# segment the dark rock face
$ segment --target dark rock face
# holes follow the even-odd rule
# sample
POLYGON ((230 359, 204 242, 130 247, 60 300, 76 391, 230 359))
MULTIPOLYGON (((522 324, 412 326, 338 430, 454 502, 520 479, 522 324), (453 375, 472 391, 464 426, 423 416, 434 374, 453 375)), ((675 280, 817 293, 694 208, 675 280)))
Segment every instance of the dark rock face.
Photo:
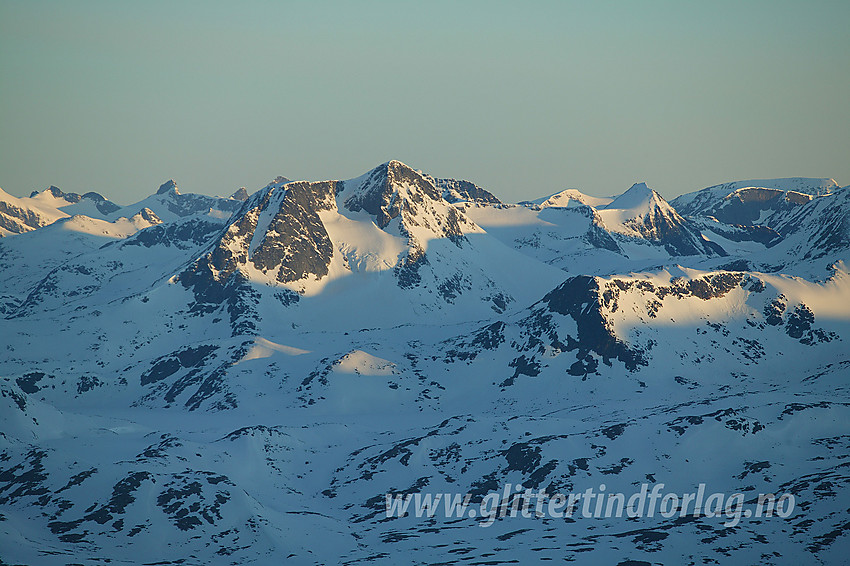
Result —
MULTIPOLYGON (((345 209, 354 212, 364 211, 375 217, 375 224, 385 231, 393 221, 398 219, 397 233, 408 240, 408 251, 394 268, 399 287, 409 289, 419 286, 422 280, 421 269, 430 263, 423 246, 414 235, 415 227, 426 228, 438 237, 447 239, 460 248, 468 242, 461 226, 473 224, 459 210, 449 205, 443 198, 441 192, 430 178, 397 161, 391 161, 374 169, 354 192, 344 203, 345 209)), ((449 303, 468 287, 459 274, 455 277, 438 282, 437 287, 440 296, 449 303)))
POLYGON ((832 194, 817 198, 808 204, 800 207, 791 215, 785 218, 776 228, 786 239, 796 234, 803 234, 806 239, 805 245, 794 251, 800 255, 802 259, 810 260, 819 259, 833 253, 850 249, 850 187, 843 187, 832 194))
MULTIPOLYGON (((374 169, 354 194, 346 200, 343 207, 353 212, 364 211, 374 216, 376 224, 381 229, 387 228, 391 221, 400 217, 400 229, 401 235, 410 237, 409 228, 415 226, 423 226, 434 231, 437 236, 447 238, 460 247, 465 239, 460 224, 469 222, 455 207, 448 207, 445 213, 438 212, 435 208, 435 203, 446 205, 441 193, 431 180, 420 173, 397 161, 391 161, 374 169)), ((411 239, 411 247, 419 244, 411 239)))
POLYGON ((768 323, 774 326, 781 325, 783 321, 783 314, 787 314, 785 322, 785 334, 803 344, 811 346, 819 343, 830 342, 838 338, 837 334, 829 332, 815 326, 815 315, 807 305, 801 303, 795 307, 793 311, 785 312, 786 305, 779 300, 785 297, 781 295, 775 301, 765 307, 765 313, 768 323))
MULTIPOLYGON (((642 366, 649 365, 644 350, 621 341, 614 332, 612 323, 606 318, 598 282, 594 277, 580 276, 569 279, 553 290, 531 308, 530 314, 516 323, 512 330, 520 332, 508 343, 516 355, 507 366, 515 371, 498 385, 504 388, 515 384, 521 376, 536 377, 558 357, 566 352, 574 352, 574 362, 567 362, 566 374, 586 379, 597 372, 600 361, 610 367, 615 360, 623 363, 627 370, 636 371, 642 366), (575 330, 565 330, 557 315, 569 317, 575 322, 575 330)), ((473 344, 465 340, 454 342, 455 347, 447 351, 447 360, 472 360, 485 349, 495 349, 505 342, 506 325, 501 322, 479 330, 473 344)))
POLYGON ((251 203, 246 203, 226 228, 208 255, 198 261, 193 271, 197 274, 201 272, 208 274, 210 279, 219 282, 225 282, 236 270, 240 264, 245 264, 248 260, 248 249, 256 227, 259 214, 268 206, 272 196, 272 191, 266 191, 258 200, 251 203))
MULTIPOLYGON (((56 198, 61 198, 66 197, 66 194, 57 187, 53 185, 48 187, 42 192, 48 192, 56 198)), ((79 201, 79 195, 75 193, 67 193, 67 196, 72 199, 76 196, 76 200, 69 200, 71 203, 79 201)), ((30 194, 30 198, 37 197, 40 193, 40 191, 32 191, 30 194)))
POLYGON ((168 211, 177 216, 182 217, 198 214, 205 214, 212 210, 233 213, 241 207, 244 202, 231 198, 225 198, 196 194, 183 194, 179 192, 176 184, 172 179, 160 186, 156 194, 162 204, 166 207, 168 211))
POLYGON ((608 250, 617 253, 623 253, 619 245, 609 232, 605 229, 603 221, 597 212, 592 208, 588 206, 576 207, 576 211, 580 211, 591 218, 591 224, 584 238, 586 242, 596 248, 608 250))
MULTIPOLYGON (((44 487, 39 505, 57 506, 60 510, 46 526, 64 543, 89 543, 90 537, 102 534, 106 528, 111 534, 119 533, 128 538, 136 536, 150 528, 149 520, 134 526, 130 511, 144 495, 139 494, 148 490, 155 496, 153 500, 173 525, 182 532, 215 524, 222 519, 222 508, 232 497, 229 488, 234 485, 227 476, 202 470, 189 470, 177 473, 153 472, 131 468, 120 473, 119 478, 104 494, 108 500, 97 499, 81 513, 83 506, 77 509, 73 520, 56 520, 73 506, 58 495, 63 491, 83 483, 93 476, 99 477, 110 472, 91 467, 71 477, 65 487, 55 491, 44 487)), ((158 445, 139 455, 134 464, 149 464, 152 459, 167 461, 169 450, 183 446, 174 436, 162 435, 163 439, 158 445)), ((48 454, 34 454, 27 463, 32 466, 33 476, 42 480, 42 461, 48 454)))
POLYGON ((102 214, 107 215, 120 210, 120 206, 108 200, 97 192, 88 192, 82 195, 82 199, 88 199, 93 201, 96 207, 102 214))
POLYGON ((500 200, 488 191, 466 180, 444 179, 435 179, 435 183, 442 191, 443 198, 450 203, 463 202, 463 201, 490 204, 502 204, 500 200))
POLYGON ((161 224, 162 220, 152 211, 146 207, 139 211, 138 215, 144 220, 152 224, 161 224))
POLYGON ((654 207, 648 214, 638 219, 624 223, 630 228, 635 230, 647 240, 662 244, 671 255, 688 256, 705 254, 712 255, 727 256, 726 251, 720 246, 703 238, 699 231, 688 221, 672 210, 672 214, 666 213, 659 207, 654 207))
POLYGON ((782 325, 784 315, 786 308, 786 304, 784 295, 780 295, 765 306, 763 313, 767 324, 774 326, 782 325))
POLYGON ((230 197, 231 199, 240 201, 244 201, 248 199, 249 195, 245 187, 242 187, 233 193, 230 197))
MULTIPOLYGON (((195 294, 196 303, 193 309, 197 312, 208 312, 224 304, 229 312, 234 335, 249 334, 254 331, 256 315, 253 306, 258 300, 245 277, 237 273, 238 267, 249 265, 273 276, 279 283, 289 283, 311 277, 319 279, 327 275, 329 263, 333 254, 333 245, 319 216, 321 210, 333 210, 336 206, 335 196, 342 187, 342 182, 331 181, 315 183, 301 182, 270 188, 251 197, 220 232, 208 251, 189 268, 179 275, 179 280, 195 294), (263 234, 257 233, 259 219, 272 215, 263 234), (249 255, 254 240, 260 241, 249 255)), ((287 293, 282 301, 287 305, 296 303, 297 299, 287 293)), ((157 231, 152 231, 150 239, 167 236, 157 231)))
POLYGON ((30 372, 16 379, 16 383, 24 393, 29 394, 37 393, 42 388, 36 384, 46 377, 51 377, 53 376, 48 376, 43 372, 30 372))
POLYGON ((11 384, 5 383, 0 385, 0 399, 9 397, 12 400, 19 410, 23 412, 26 411, 27 405, 27 398, 25 392, 23 392, 22 388, 12 386, 11 384))
MULTIPOLYGON (((442 240, 417 248, 412 235, 432 236, 410 223, 403 200, 409 198, 432 226, 465 225, 441 201, 411 198, 412 185, 399 186, 374 210, 400 210, 388 225, 399 285, 421 288, 395 295, 368 312, 403 316, 403 323, 366 320, 362 330, 328 331, 310 327, 311 309, 325 297, 302 299, 290 289, 247 282, 242 273, 257 275, 254 253, 267 245, 266 266, 272 284, 284 263, 313 278, 326 236, 351 234, 332 225, 340 184, 297 183, 260 190, 227 222, 197 216, 151 227, 100 249, 115 253, 99 261, 71 261, 40 284, 46 295, 83 294, 107 271, 121 275, 115 286, 87 301, 9 324, 8 377, 0 386, 7 424, 0 433, 0 519, 4 540, 33 547, 18 563, 102 556, 102 561, 147 563, 218 562, 388 563, 426 549, 429 564, 561 561, 619 564, 692 563, 697 555, 743 563, 838 562, 850 528, 846 515, 848 402, 840 396, 850 365, 840 340, 817 328, 817 317, 846 332, 820 297, 809 308, 794 297, 805 295, 771 277, 746 273, 754 257, 681 263, 683 277, 661 280, 654 266, 638 274, 577 277, 523 294, 511 312, 498 284, 481 286, 474 258, 476 236, 459 247, 442 240), (477 527, 482 516, 390 518, 385 513, 385 494, 470 493, 478 499, 507 487, 573 494, 606 481, 614 492, 649 482, 695 489, 704 474, 718 483, 711 491, 740 494, 750 506, 757 493, 793 493, 802 507, 788 522, 764 519, 726 528, 721 517, 658 513, 650 522, 614 516, 582 521, 581 504, 570 519, 501 520, 489 530, 477 527), (454 323, 431 310, 405 310, 416 299, 457 302, 455 309, 466 316, 470 285, 476 300, 491 295, 496 312, 454 323), (56 438, 53 404, 72 418, 72 433, 56 438), (106 406, 112 416, 128 408, 127 426, 113 427, 100 415, 106 406), (319 545, 297 545, 297 533, 326 532, 319 545), (144 268, 157 271, 154 286, 128 281, 144 268), (273 347, 277 342, 310 348, 296 357, 273 347), (692 458, 699 443, 723 458, 692 458), (702 270, 725 262, 733 273, 702 270), (794 441, 782 447, 775 440, 790 431, 794 441), (65 329, 33 340, 53 325, 65 329), (171 284, 176 271, 188 291, 171 284), (321 556, 322 545, 341 556, 321 556), (74 393, 86 398, 74 408, 74 393)), ((815 207, 794 230, 841 228, 840 218, 815 207)), ((583 237, 591 207, 579 207, 563 214, 582 222, 571 238, 583 237)), ((388 241, 366 213, 356 215, 375 240, 388 241)), ((500 500, 522 514, 535 511, 516 496, 500 500)), ((396 286, 383 262, 379 292, 396 286)), ((592 276, 600 264, 589 260, 574 266, 592 276)), ((336 253, 347 255, 347 241, 333 241, 336 253)))
POLYGON ((474 360, 481 352, 496 350, 499 346, 505 342, 504 332, 506 325, 503 321, 497 321, 477 331, 470 337, 465 337, 452 341, 446 342, 454 346, 446 352, 446 361, 449 362, 456 359, 465 360, 474 360))
POLYGON ((705 300, 721 298, 742 284, 745 278, 744 273, 734 272, 724 272, 720 273, 710 274, 698 279, 687 279, 678 278, 673 280, 670 285, 655 285, 647 281, 640 281, 615 279, 607 283, 601 294, 603 306, 613 312, 618 311, 618 299, 621 292, 627 291, 634 287, 645 293, 654 295, 657 299, 662 300, 667 296, 671 296, 681 299, 689 297, 695 297, 705 300))
POLYGON ((219 410, 237 407, 236 401, 226 384, 225 376, 228 368, 241 359, 247 352, 246 345, 251 342, 246 342, 226 352, 217 345, 207 344, 183 348, 172 353, 155 359, 150 366, 140 377, 140 384, 150 390, 137 404, 142 405, 156 404, 164 402, 167 408, 185 394, 189 396, 183 404, 190 412, 205 406, 210 409, 219 410))
POLYGON ((331 210, 336 208, 335 198, 339 182, 306 183, 300 182, 288 184, 279 210, 272 220, 262 241, 254 252, 251 260, 256 268, 265 271, 277 270, 276 280, 285 283, 301 280, 311 274, 319 279, 328 274, 328 268, 333 252, 333 245, 318 214, 319 210, 331 210))
POLYGON ((333 201, 337 186, 335 182, 321 183, 298 183, 288 185, 284 188, 268 190, 243 205, 242 209, 225 229, 211 251, 197 263, 193 270, 197 274, 205 270, 216 282, 224 283, 239 267, 250 262, 258 269, 264 271, 277 270, 276 279, 284 283, 301 279, 310 274, 320 277, 327 274, 327 264, 334 251, 317 211, 334 206, 333 201), (279 206, 264 234, 255 234, 259 217, 272 205, 279 206), (263 237, 250 259, 248 253, 253 239, 263 237))
POLYGON ((47 220, 33 210, 21 208, 0 200, 0 226, 8 231, 16 234, 28 231, 28 228, 34 229, 49 224, 47 220))
MULTIPOLYGON (((609 322, 602 313, 600 300, 599 285, 595 277, 579 276, 568 280, 546 295, 542 301, 551 311, 572 317, 576 321, 578 335, 575 339, 568 337, 567 350, 578 349, 577 359, 582 362, 591 351, 602 357, 605 363, 610 364, 610 359, 617 359, 633 372, 638 366, 647 364, 642 352, 636 349, 632 349, 616 337, 609 322)), ((587 362, 581 366, 582 374, 592 370, 587 362)))
POLYGON ((207 213, 211 210, 219 210, 225 212, 234 212, 243 204, 239 201, 196 194, 181 194, 175 191, 171 193, 167 193, 168 198, 165 202, 167 209, 174 214, 182 217, 197 214, 203 214, 207 213))
POLYGON ((593 225, 588 231, 586 235, 586 241, 595 248, 604 249, 617 253, 622 253, 621 248, 610 234, 599 226, 593 225))
POLYGON ((680 207, 680 211, 707 229, 735 242, 754 241, 783 252, 787 259, 779 263, 762 264, 752 263, 759 270, 773 272, 787 268, 788 262, 817 260, 831 256, 833 260, 842 258, 836 254, 850 250, 850 191, 848 187, 838 188, 823 187, 810 190, 790 191, 768 188, 744 188, 735 190, 735 183, 707 188, 694 195, 686 195, 672 202, 680 207), (713 217, 703 222, 698 216, 713 217), (723 196, 728 188, 729 193, 723 196))
MULTIPOLYGON (((241 277, 234 276, 240 263, 247 261, 247 247, 250 243, 250 237, 256 226, 257 214, 243 214, 225 229, 213 246, 211 251, 196 261, 196 263, 177 277, 183 286, 192 290, 196 303, 191 307, 190 312, 203 314, 217 310, 222 304, 233 305, 238 301, 238 290, 242 285, 241 277)), ((270 195, 266 193, 266 203, 270 195)))
POLYGON ((170 519, 174 526, 183 531, 193 530, 207 523, 214 526, 222 517, 221 512, 222 506, 230 500, 231 494, 227 488, 217 490, 213 497, 205 496, 205 488, 207 483, 219 487, 235 485, 225 476, 208 472, 185 472, 173 475, 173 480, 165 485, 163 490, 157 498, 156 503, 170 519))
POLYGON ((508 367, 516 369, 512 375, 501 383, 500 382, 500 387, 506 387, 514 384, 517 378, 522 375, 530 377, 537 377, 541 372, 542 365, 532 357, 528 357, 525 355, 520 355, 509 363, 508 367))
POLYGON ((803 337, 804 332, 811 330, 814 320, 814 316, 811 310, 805 305, 799 305, 792 314, 788 317, 788 321, 786 325, 786 332, 791 338, 799 339, 803 337))
POLYGON ((179 194, 175 180, 169 180, 161 185, 158 190, 156 194, 161 195, 171 193, 179 194))
POLYGON ((424 266, 428 264, 428 259, 424 251, 419 246, 411 249, 401 261, 394 269, 394 273, 397 278, 399 287, 403 289, 408 289, 416 287, 421 283, 421 277, 419 270, 424 266))
POLYGON ((722 297, 743 283, 744 273, 719 273, 692 280, 676 280, 667 286, 657 286, 647 281, 615 280, 608 282, 602 288, 599 279, 588 276, 580 276, 569 279, 545 296, 539 304, 543 307, 534 309, 529 317, 520 322, 525 342, 517 341, 518 350, 525 354, 518 357, 509 365, 515 369, 514 375, 503 382, 502 386, 513 384, 519 375, 537 375, 541 370, 539 356, 549 349, 555 352, 575 352, 575 362, 568 368, 567 373, 584 379, 597 372, 600 360, 609 367, 614 360, 622 362, 628 371, 636 371, 639 367, 648 365, 647 353, 642 348, 627 344, 618 338, 605 312, 617 312, 619 295, 635 286, 648 295, 647 312, 651 318, 661 305, 660 300, 672 295, 679 298, 695 297, 706 301, 722 297), (576 325, 576 335, 563 334, 551 313, 572 317, 576 325))
POLYGON ((202 367, 209 356, 218 349, 216 346, 208 345, 186 348, 169 355, 161 358, 154 362, 151 368, 142 374, 140 380, 141 385, 147 385, 167 378, 174 374, 182 368, 195 368, 202 367))
POLYGON ((831 188, 807 186, 804 179, 798 179, 796 185, 800 190, 787 190, 765 187, 741 187, 741 183, 728 183, 706 188, 693 195, 685 195, 676 199, 672 203, 681 214, 689 216, 710 216, 726 224, 743 226, 764 225, 776 229, 778 223, 789 215, 795 214, 797 210, 820 198, 829 194, 831 188))
POLYGON ((731 241, 738 242, 751 241, 763 244, 765 247, 770 248, 776 245, 782 240, 782 236, 773 229, 766 226, 756 225, 742 225, 712 224, 709 228, 714 232, 731 241))
POLYGON ((812 196, 790 191, 786 192, 778 189, 758 188, 740 189, 728 197, 708 213, 721 221, 729 224, 754 225, 765 211, 780 212, 786 212, 811 201, 812 196))
POLYGON ((105 384, 95 376, 81 376, 77 382, 77 391, 78 395, 92 390, 97 387, 101 387, 105 384))
MULTIPOLYGON (((10 467, 4 464, 4 469, 0 470, 0 482, 3 486, 0 490, 0 505, 6 505, 26 496, 42 496, 50 492, 42 483, 47 479, 48 475, 42 462, 49 455, 46 451, 33 448, 26 453, 24 461, 10 467)), ((7 460, 4 456, 3 461, 7 460)))
MULTIPOLYGON (((148 248, 159 245, 170 246, 186 249, 200 245, 210 240, 213 235, 221 230, 221 225, 215 222, 194 218, 188 221, 163 224, 161 222, 156 225, 141 231, 121 243, 122 246, 143 246, 148 248)), ((153 214, 151 220, 159 219, 153 214)))
POLYGON ((442 199, 442 195, 434 185, 423 176, 400 162, 391 161, 374 169, 360 191, 345 202, 345 208, 354 212, 365 211, 376 217, 376 224, 383 229, 394 219, 404 212, 415 217, 418 213, 419 205, 423 205, 426 199, 438 201, 442 199), (403 184, 409 187, 408 198, 397 198, 397 188, 403 184))

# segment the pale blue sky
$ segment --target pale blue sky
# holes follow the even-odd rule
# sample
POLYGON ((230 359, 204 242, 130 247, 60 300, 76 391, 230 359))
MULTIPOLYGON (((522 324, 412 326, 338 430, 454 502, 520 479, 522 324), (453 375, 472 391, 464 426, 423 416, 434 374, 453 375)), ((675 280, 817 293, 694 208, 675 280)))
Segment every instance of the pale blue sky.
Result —
POLYGON ((351 178, 392 157, 436 175, 468 178, 512 202, 574 187, 596 195, 619 193, 643 180, 669 198, 716 183, 738 179, 789 176, 828 176, 850 184, 850 2, 494 2, 284 2, 76 1, 0 0, 0 187, 20 196, 53 183, 67 191, 95 190, 122 204, 139 199, 173 177, 184 191, 227 195, 242 185, 253 191, 278 174, 295 179, 351 178))

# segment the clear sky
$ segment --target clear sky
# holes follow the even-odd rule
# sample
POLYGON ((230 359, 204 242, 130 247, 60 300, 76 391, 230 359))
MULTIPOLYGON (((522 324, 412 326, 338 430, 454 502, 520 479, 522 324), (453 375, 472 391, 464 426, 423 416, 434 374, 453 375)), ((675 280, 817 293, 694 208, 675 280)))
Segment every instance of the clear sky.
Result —
POLYGON ((163 181, 174 177, 182 191, 227 195, 243 185, 253 192, 278 174, 294 179, 352 178, 392 158, 437 176, 468 178, 511 202, 574 187, 596 196, 617 193, 642 180, 669 198, 716 183, 740 179, 791 176, 833 177, 843 186, 850 181, 850 1, 619 2, 515 1, 346 2, 245 0, 241 2, 0 0, 0 187, 17 196, 54 184, 69 192, 95 190, 124 205, 152 193, 163 181))

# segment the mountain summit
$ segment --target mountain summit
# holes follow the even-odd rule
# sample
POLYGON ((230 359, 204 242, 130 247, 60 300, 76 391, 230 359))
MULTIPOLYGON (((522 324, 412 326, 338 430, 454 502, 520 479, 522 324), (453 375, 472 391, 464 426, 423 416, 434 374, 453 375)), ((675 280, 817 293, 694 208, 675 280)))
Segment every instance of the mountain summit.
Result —
MULTIPOLYGON (((219 237, 197 261, 178 277, 194 294, 199 304, 218 305, 233 298, 233 290, 251 282, 283 287, 293 303, 301 297, 321 296, 327 290, 345 288, 350 296, 369 296, 381 289, 383 300, 418 306, 404 310, 448 311, 446 317, 464 316, 468 309, 504 310, 518 295, 526 296, 555 280, 555 270, 540 268, 512 277, 496 266, 504 253, 525 264, 532 261, 490 237, 458 208, 445 201, 431 178, 398 161, 387 162, 352 180, 274 184, 252 195, 229 221, 219 237), (463 309, 451 308, 463 296, 463 309)), ((333 304, 326 299, 323 308, 333 304)))
POLYGON ((171 194, 178 195, 180 194, 178 190, 176 182, 172 178, 172 180, 167 181, 160 186, 156 193, 158 195, 171 194))
POLYGON ((673 207, 655 191, 643 183, 637 183, 598 211, 605 227, 617 233, 662 245, 672 255, 684 256, 695 255, 727 255, 722 247, 706 239, 695 226, 679 215, 673 207))
POLYGON ((584 205, 603 208, 613 200, 611 198, 595 197, 587 195, 576 189, 571 188, 541 199, 534 201, 529 201, 533 204, 538 204, 542 207, 563 207, 580 205, 584 205))

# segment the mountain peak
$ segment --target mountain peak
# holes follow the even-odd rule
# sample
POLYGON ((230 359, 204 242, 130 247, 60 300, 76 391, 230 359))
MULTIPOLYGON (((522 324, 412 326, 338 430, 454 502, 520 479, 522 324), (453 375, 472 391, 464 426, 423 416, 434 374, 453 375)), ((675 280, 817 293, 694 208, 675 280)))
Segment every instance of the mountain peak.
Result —
MULTIPOLYGON (((414 179, 425 179, 426 177, 421 172, 414 169, 408 165, 398 160, 391 160, 378 168, 387 171, 387 177, 390 183, 397 182, 410 182, 414 179)), ((427 183, 433 185, 432 179, 427 179, 427 183)))
POLYGON ((555 207, 570 207, 580 205, 585 205, 597 208, 603 208, 614 199, 601 197, 594 197, 583 193, 577 189, 573 188, 569 188, 557 193, 531 201, 525 201, 519 204, 533 205, 537 205, 542 208, 555 207))
POLYGON ((54 185, 51 185, 39 193, 39 191, 33 191, 30 196, 30 198, 36 198, 40 196, 44 196, 49 195, 56 199, 62 199, 72 204, 80 201, 81 197, 79 194, 71 192, 72 193, 66 193, 54 185))
POLYGON ((651 197, 658 194, 644 182, 639 182, 634 184, 620 196, 624 196, 628 195, 632 197, 651 197))
POLYGON ((417 206, 412 206, 410 201, 423 202, 423 198, 434 201, 442 201, 442 196, 432 180, 399 161, 392 160, 378 166, 361 178, 354 194, 346 199, 345 205, 348 210, 355 211, 364 210, 376 216, 378 226, 383 229, 406 208, 410 214, 417 206))
POLYGON ((490 192, 469 181, 453 179, 439 179, 434 179, 435 184, 443 191, 443 198, 449 202, 453 203, 460 202, 474 202, 492 204, 501 204, 501 201, 490 192))
POLYGON ((62 190, 57 187, 53 185, 49 186, 44 192, 48 192, 52 194, 53 196, 57 198, 61 198, 65 196, 65 194, 62 190))
POLYGON ((92 191, 90 191, 82 195, 82 199, 88 199, 100 203, 108 200, 104 196, 99 193, 92 191))
POLYGON ((268 189, 273 188, 280 187, 292 182, 290 179, 281 175, 278 175, 265 186, 264 189, 268 189))
POLYGON ((410 166, 396 159, 392 159, 387 162, 383 164, 389 168, 404 168, 408 169, 413 170, 410 166))
POLYGON ((235 200, 244 201, 248 199, 249 195, 245 187, 241 187, 241 188, 234 192, 230 197, 230 198, 235 200))
POLYGON ((144 221, 151 225, 161 224, 163 222, 150 208, 144 207, 137 213, 130 218, 131 221, 135 221, 140 220, 144 221))
POLYGON ((685 219, 662 197, 645 183, 641 182, 635 184, 599 212, 607 229, 626 235, 662 244, 671 255, 727 255, 723 248, 705 239, 698 230, 685 219))
POLYGON ((172 179, 171 179, 161 185, 158 189, 156 194, 160 195, 169 193, 180 194, 177 188, 177 183, 172 179))
POLYGON ((634 184, 626 191, 615 199, 604 208, 608 209, 648 209, 667 202, 644 182, 640 182, 634 184))
POLYGON ((671 204, 682 214, 689 216, 711 216, 724 223, 747 225, 758 224, 772 227, 786 213, 817 198, 826 196, 838 189, 837 183, 831 178, 790 177, 773 179, 755 179, 731 182, 713 186, 677 197, 671 204))

